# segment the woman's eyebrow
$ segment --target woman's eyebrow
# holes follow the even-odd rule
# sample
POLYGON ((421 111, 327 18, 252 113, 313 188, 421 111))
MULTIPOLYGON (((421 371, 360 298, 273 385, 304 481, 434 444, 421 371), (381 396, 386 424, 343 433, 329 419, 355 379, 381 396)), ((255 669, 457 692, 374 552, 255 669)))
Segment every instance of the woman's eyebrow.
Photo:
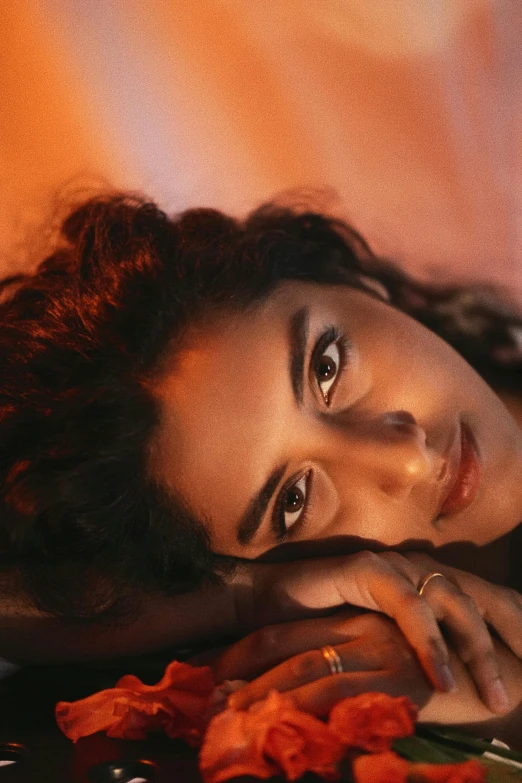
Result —
POLYGON ((289 464, 285 463, 274 470, 270 475, 261 489, 250 502, 237 527, 237 539, 240 544, 244 546, 250 542, 256 533, 261 523, 271 498, 276 488, 287 469, 289 464))
MULTIPOLYGON (((308 340, 309 324, 309 308, 305 306, 296 311, 290 318, 288 335, 289 339, 289 373, 293 394, 298 405, 302 407, 303 401, 304 377, 304 364, 308 340)), ((270 475, 263 486, 250 502, 237 527, 237 541, 244 546, 250 542, 257 532, 272 496, 276 488, 287 469, 287 463, 276 468, 270 475)))
POLYGON ((309 325, 309 308, 305 307, 300 309, 291 317, 289 325, 290 363, 289 372, 293 393, 297 403, 301 407, 303 403, 304 375, 304 364, 308 339, 309 325))

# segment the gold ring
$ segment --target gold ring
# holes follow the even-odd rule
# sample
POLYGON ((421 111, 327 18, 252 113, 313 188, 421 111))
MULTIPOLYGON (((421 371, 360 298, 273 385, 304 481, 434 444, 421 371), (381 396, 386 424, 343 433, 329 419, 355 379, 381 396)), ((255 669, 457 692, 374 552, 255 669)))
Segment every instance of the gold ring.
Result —
POLYGON ((328 645, 321 648, 321 652, 328 665, 331 675, 343 673, 343 668, 341 659, 339 655, 335 649, 332 646, 328 645))
POLYGON ((419 595, 423 596, 422 595, 427 585, 432 579, 436 577, 440 577, 445 578, 443 574, 438 572, 432 572, 423 578, 418 588, 417 588, 419 595))

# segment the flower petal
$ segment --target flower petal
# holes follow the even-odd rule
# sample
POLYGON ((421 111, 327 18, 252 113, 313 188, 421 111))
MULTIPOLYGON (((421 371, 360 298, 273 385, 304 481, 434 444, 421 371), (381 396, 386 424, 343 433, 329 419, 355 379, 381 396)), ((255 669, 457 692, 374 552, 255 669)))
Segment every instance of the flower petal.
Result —
POLYGON ((339 738, 346 748, 355 748, 375 753, 380 753, 390 749, 394 740, 414 733, 417 708, 406 696, 394 698, 384 693, 364 693, 356 696, 347 698, 336 704, 331 710, 328 723, 329 728, 339 738))

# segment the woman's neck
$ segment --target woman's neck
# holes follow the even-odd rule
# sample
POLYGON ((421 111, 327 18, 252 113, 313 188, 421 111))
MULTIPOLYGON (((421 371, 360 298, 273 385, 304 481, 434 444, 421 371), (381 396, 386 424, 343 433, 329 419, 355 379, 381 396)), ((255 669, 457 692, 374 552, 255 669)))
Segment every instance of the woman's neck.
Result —
MULTIPOLYGON (((522 523, 505 537, 508 545, 507 552, 503 554, 503 559, 508 567, 508 576, 504 583, 515 589, 519 592, 522 592, 522 523)), ((521 430, 522 428, 522 397, 514 393, 502 392, 497 394, 511 414, 521 430)))

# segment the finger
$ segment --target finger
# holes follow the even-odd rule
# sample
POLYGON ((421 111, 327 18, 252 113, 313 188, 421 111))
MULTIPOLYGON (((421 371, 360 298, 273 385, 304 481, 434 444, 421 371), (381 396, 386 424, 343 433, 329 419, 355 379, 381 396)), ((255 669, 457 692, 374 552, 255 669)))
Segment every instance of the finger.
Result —
MULTIPOLYGON (((423 553, 411 552, 401 556, 417 568, 420 574, 425 574, 431 571, 439 571, 445 575, 448 580, 459 587, 462 592, 468 594, 474 601, 479 612, 486 622, 496 630, 499 635, 507 645, 518 657, 522 659, 522 596, 515 590, 490 583, 481 578, 467 572, 439 564, 423 553)), ((384 557, 395 553, 384 553, 384 557)), ((395 563, 395 567, 400 567, 395 563)))
POLYGON ((334 574, 334 579, 339 578, 335 588, 342 594, 344 584, 355 581, 364 585, 360 592, 364 597, 365 605, 376 608, 394 619, 409 643, 413 647, 426 674, 435 687, 443 691, 451 691, 456 687, 449 665, 448 649, 431 607, 418 593, 415 587, 406 575, 399 572, 381 557, 370 553, 364 553, 365 557, 348 562, 344 569, 341 563, 339 567, 340 574, 334 574))
POLYGON ((385 669, 372 673, 359 672, 335 675, 318 680, 290 691, 288 693, 295 702, 297 707, 318 717, 326 717, 336 703, 345 698, 366 692, 382 692, 394 696, 407 695, 417 704, 415 692, 408 693, 406 684, 389 677, 389 673, 385 669))
POLYGON ((503 713, 509 709, 509 701, 500 676, 496 654, 486 621, 493 608, 494 621, 491 623, 509 645, 513 644, 522 652, 522 645, 519 632, 522 622, 522 606, 515 599, 518 594, 511 595, 511 601, 506 597, 514 592, 488 583, 478 577, 459 570, 441 566, 426 555, 411 555, 400 564, 391 552, 394 567, 407 573, 410 566, 419 568, 426 573, 434 569, 443 573, 447 578, 431 580, 424 590, 423 596, 433 609, 435 616, 446 626, 459 657, 467 664, 481 698, 492 712, 503 713))
POLYGON ((505 713, 509 708, 509 701, 500 677, 499 669, 491 635, 473 599, 463 593, 454 585, 445 578, 431 582, 423 595, 432 607, 435 614, 446 627, 458 655, 468 667, 481 697, 485 704, 495 713, 505 713))
MULTIPOLYGON (((267 670, 303 652, 329 644, 336 646, 360 637, 360 624, 357 619, 362 615, 361 610, 348 607, 331 616, 274 625, 262 628, 225 649, 206 663, 212 668, 217 683, 227 679, 237 679, 252 680, 267 670)), ((281 682, 277 682, 272 686, 281 691, 281 682)), ((317 676, 325 676, 324 668, 317 676)))
MULTIPOLYGON (((323 679, 328 675, 332 676, 330 668, 321 649, 312 649, 285 661, 246 685, 229 699, 229 704, 235 708, 244 709, 252 703, 264 698, 273 689, 283 692, 295 689, 319 679, 323 679)), ((344 672, 359 672, 363 673, 381 669, 380 665, 372 663, 367 647, 354 642, 336 646, 336 651, 341 658, 344 672)))
MULTIPOLYGON (((505 713, 509 708, 509 702, 501 678, 490 632, 475 601, 448 577, 432 580, 427 584, 422 596, 432 609, 437 620, 444 624, 459 656, 468 667, 482 700, 494 713, 505 713)), ((422 572, 429 573, 430 569, 440 570, 440 565, 427 556, 410 561, 398 553, 385 553, 385 560, 414 582, 418 580, 422 572), (420 573, 416 574, 420 567, 420 573)), ((474 586, 478 594, 486 588, 490 597, 494 588, 476 577, 455 570, 451 575, 463 578, 470 587, 474 586)))
POLYGON ((487 606, 482 608, 482 613, 486 622, 494 628, 505 643, 518 657, 522 659, 522 596, 514 590, 490 585, 487 606))

